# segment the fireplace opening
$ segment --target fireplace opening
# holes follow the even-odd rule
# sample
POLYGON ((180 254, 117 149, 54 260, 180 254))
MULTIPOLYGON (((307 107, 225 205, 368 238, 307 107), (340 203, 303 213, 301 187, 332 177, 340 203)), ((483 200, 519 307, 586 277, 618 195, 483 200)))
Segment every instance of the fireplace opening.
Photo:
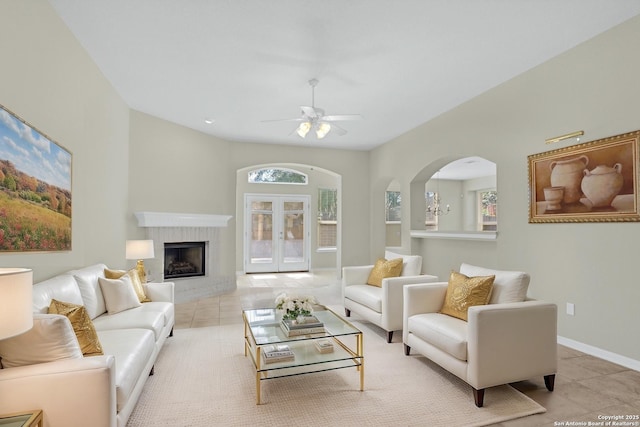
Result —
POLYGON ((205 250, 206 242, 172 242, 164 244, 164 279, 205 276, 205 250))

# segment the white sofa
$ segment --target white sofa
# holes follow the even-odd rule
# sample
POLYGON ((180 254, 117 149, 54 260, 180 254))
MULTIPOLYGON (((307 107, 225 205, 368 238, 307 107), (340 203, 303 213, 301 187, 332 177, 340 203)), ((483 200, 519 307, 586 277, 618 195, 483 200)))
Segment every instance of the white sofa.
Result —
POLYGON ((545 385, 549 391, 553 391, 555 375, 557 368, 557 306, 551 303, 533 300, 526 296, 530 278, 525 272, 494 270, 462 263, 459 272, 469 277, 495 275, 489 304, 469 307, 467 321, 444 314, 439 313, 444 303, 448 282, 408 285, 404 289, 403 339, 405 354, 409 355, 412 348, 472 386, 476 405, 482 408, 485 388, 544 376, 545 385))
POLYGON ((404 255, 392 252, 386 250, 385 259, 389 260, 403 258, 403 267, 400 277, 387 278, 383 279, 381 287, 368 285, 367 281, 374 265, 342 267, 342 296, 346 316, 350 317, 352 311, 372 323, 385 330, 387 337, 387 342, 391 343, 394 330, 402 330, 403 297, 402 286, 412 283, 425 283, 438 281, 438 277, 430 275, 421 275, 422 257, 417 255, 404 255))
MULTIPOLYGON (((33 285, 34 329, 22 335, 0 342, 0 356, 18 342, 22 348, 29 346, 29 354, 22 356, 29 361, 44 357, 51 357, 52 361, 0 369, 0 413, 9 413, 24 410, 43 409, 44 427, 72 427, 76 426, 109 427, 124 427, 141 393, 148 376, 153 374, 153 366, 160 350, 168 337, 172 334, 175 321, 174 306, 174 284, 170 282, 144 284, 145 293, 152 301, 114 314, 108 314, 98 278, 104 276, 105 264, 98 264, 71 271, 33 285), (41 355, 44 341, 51 338, 51 325, 72 326, 66 317, 55 314, 46 314, 52 299, 84 306, 95 327, 104 355, 84 357, 78 347, 64 348, 65 355, 41 355)), ((64 340, 63 331, 58 339, 64 340)))

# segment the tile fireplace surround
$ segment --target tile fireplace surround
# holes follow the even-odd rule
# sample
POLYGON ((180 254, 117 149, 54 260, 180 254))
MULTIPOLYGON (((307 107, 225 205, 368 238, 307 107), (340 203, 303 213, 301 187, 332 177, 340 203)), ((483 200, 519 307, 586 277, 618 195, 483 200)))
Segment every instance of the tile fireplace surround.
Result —
POLYGON ((177 303, 189 301, 197 298, 221 295, 232 291, 236 289, 235 277, 231 277, 220 275, 220 227, 226 227, 231 216, 225 215, 190 214, 151 212, 135 212, 139 227, 145 228, 146 238, 154 241, 155 259, 145 260, 145 265, 152 280, 158 281, 163 280, 164 268, 164 244, 173 242, 206 241, 205 276, 169 279, 175 284, 175 299, 177 303))

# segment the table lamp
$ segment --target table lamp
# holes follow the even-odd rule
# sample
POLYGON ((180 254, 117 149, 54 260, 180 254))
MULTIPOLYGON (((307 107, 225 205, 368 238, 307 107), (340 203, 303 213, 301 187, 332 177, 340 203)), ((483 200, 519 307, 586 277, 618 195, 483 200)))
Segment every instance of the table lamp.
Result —
POLYGON ((4 339, 24 333, 33 327, 33 306, 32 297, 33 275, 32 270, 24 268, 0 268, 0 339, 4 339))
POLYGON ((137 260, 136 268, 142 283, 146 283, 147 282, 145 269, 143 259, 151 259, 155 257, 153 240, 126 240, 126 259, 131 260, 137 260))

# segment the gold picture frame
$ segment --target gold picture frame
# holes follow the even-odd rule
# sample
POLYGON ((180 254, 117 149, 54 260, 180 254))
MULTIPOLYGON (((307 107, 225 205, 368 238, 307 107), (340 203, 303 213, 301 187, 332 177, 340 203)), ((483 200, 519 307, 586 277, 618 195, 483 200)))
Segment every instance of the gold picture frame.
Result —
POLYGON ((640 130, 528 156, 529 184, 529 223, 592 222, 629 222, 640 221, 640 214, 638 204, 638 142, 640 135, 640 130))

